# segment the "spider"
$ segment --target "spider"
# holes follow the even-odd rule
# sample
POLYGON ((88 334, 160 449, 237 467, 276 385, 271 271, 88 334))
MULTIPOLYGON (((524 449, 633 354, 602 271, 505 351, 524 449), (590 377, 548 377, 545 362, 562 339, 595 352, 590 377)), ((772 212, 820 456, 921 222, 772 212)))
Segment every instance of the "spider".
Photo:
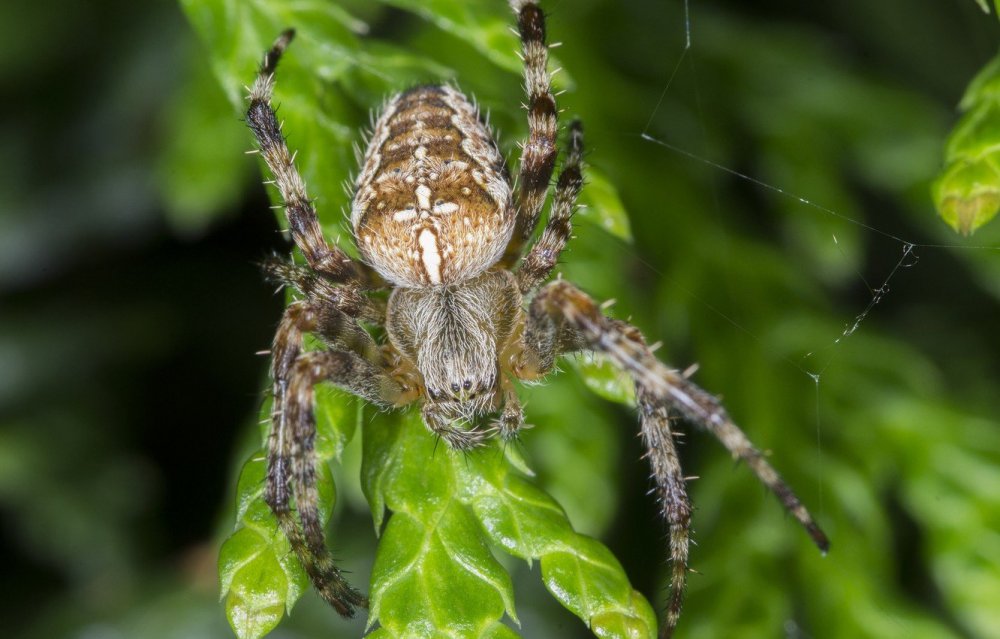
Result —
POLYGON ((305 266, 271 259, 265 266, 267 276, 301 294, 283 313, 272 347, 273 412, 268 444, 265 498, 318 593, 345 617, 368 601, 345 580, 325 544, 316 484, 314 386, 326 381, 385 409, 418 403, 426 427, 453 448, 468 451, 495 435, 510 441, 524 425, 524 414, 512 380, 538 381, 551 371, 560 355, 588 351, 602 353, 633 378, 641 427, 662 514, 670 531, 671 589, 662 636, 669 636, 678 622, 686 579, 691 509, 671 427, 674 414, 709 431, 738 459, 744 461, 825 552, 829 542, 803 505, 713 396, 655 358, 636 327, 604 315, 599 305, 574 284, 560 278, 546 284, 571 234, 573 212, 583 183, 583 129, 579 122, 570 123, 567 152, 553 191, 548 220, 532 243, 557 158, 557 111, 548 73, 544 15, 534 0, 511 0, 523 51, 529 132, 514 181, 490 130, 471 101, 453 86, 418 86, 390 98, 377 118, 355 184, 349 219, 361 261, 326 240, 271 103, 276 65, 295 33, 284 31, 266 54, 250 93, 247 120, 283 200, 291 236, 305 259, 305 266), (387 338, 379 344, 360 322, 384 327, 387 338), (308 351, 302 346, 305 333, 318 337, 326 347, 308 351), (389 289, 387 303, 371 292, 389 289))

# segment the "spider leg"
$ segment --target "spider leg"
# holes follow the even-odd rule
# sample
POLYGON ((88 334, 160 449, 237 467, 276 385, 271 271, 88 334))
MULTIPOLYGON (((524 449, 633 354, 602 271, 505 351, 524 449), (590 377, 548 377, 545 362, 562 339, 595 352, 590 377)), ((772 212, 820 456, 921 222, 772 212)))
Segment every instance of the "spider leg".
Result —
POLYGON ((290 287, 306 297, 336 309, 349 316, 377 325, 384 323, 385 313, 384 304, 380 304, 364 294, 366 290, 357 282, 336 283, 305 266, 299 265, 273 254, 266 258, 260 265, 267 280, 282 287, 290 287))
MULTIPOLYGON (((298 301, 287 308, 276 335, 273 348, 272 374, 274 385, 274 400, 271 431, 269 435, 265 500, 275 515, 294 552, 319 593, 343 616, 352 616, 356 606, 367 606, 367 599, 351 587, 335 564, 324 542, 322 522, 317 507, 315 441, 314 386, 321 381, 330 381, 353 393, 383 406, 394 404, 401 395, 401 387, 376 365, 356 353, 337 351, 301 352, 304 332, 324 332, 328 340, 351 344, 358 338, 349 328, 352 322, 340 322, 345 337, 334 340, 332 319, 314 305, 298 301), (298 519, 293 514, 291 499, 293 492, 298 519)), ((357 332, 365 333, 360 327, 352 323, 357 332)))
POLYGON ((666 623, 660 634, 663 639, 670 636, 677 624, 682 607, 687 573, 690 532, 691 508, 686 489, 686 485, 670 425, 669 410, 664 404, 637 384, 636 389, 637 401, 640 413, 641 430, 655 482, 662 517, 669 527, 671 570, 671 593, 667 608, 666 623))
POLYGON ((516 261, 524 244, 534 231, 543 205, 554 168, 556 156, 557 116, 555 99, 551 91, 551 77, 547 70, 548 50, 545 41, 545 20, 543 12, 534 0, 511 0, 510 5, 518 17, 518 30, 521 38, 524 64, 525 86, 528 99, 528 113, 529 137, 523 147, 516 185, 516 205, 518 213, 517 223, 511 240, 506 250, 502 264, 507 267, 516 261))
POLYGON ((271 102, 274 85, 274 73, 280 57, 294 36, 294 30, 287 30, 280 35, 271 48, 265 54, 257 77, 250 92, 247 122, 255 137, 261 153, 271 172, 283 200, 292 237, 311 268, 337 281, 360 280, 362 268, 338 247, 329 245, 324 236, 315 210, 307 194, 304 182, 295 165, 271 102))
POLYGON ((316 482, 316 460, 314 447, 316 432, 314 410, 314 386, 323 381, 329 381, 384 406, 391 403, 398 388, 391 379, 357 356, 339 351, 314 351, 301 354, 290 372, 287 402, 285 409, 292 443, 291 468, 298 516, 306 543, 305 552, 298 551, 299 557, 317 590, 343 616, 352 616, 354 606, 367 606, 367 599, 347 584, 325 544, 323 525, 317 505, 319 498, 316 482))
MULTIPOLYGON (((604 316, 594 301, 570 283, 560 280, 547 285, 532 299, 524 335, 525 350, 519 368, 532 374, 542 374, 551 368, 557 355, 580 347, 601 352, 630 374, 636 384, 644 437, 649 448, 653 472, 671 529, 671 554, 674 559, 686 559, 687 529, 690 514, 674 447, 666 444, 670 438, 667 410, 674 409, 684 418, 712 433, 736 458, 745 461, 761 482, 771 490, 805 529, 819 549, 825 553, 830 545, 827 538, 794 493, 730 418, 717 399, 656 359, 636 328, 624 322, 604 316), (680 537, 674 540, 675 528, 680 537)), ((682 567, 675 562, 673 572, 673 594, 662 636, 669 637, 679 613, 682 595, 675 590, 684 583, 682 567)))
POLYGON ((541 235, 521 261, 516 271, 519 288, 522 294, 527 294, 537 289, 551 273, 572 232, 572 224, 571 220, 582 185, 583 131, 580 121, 573 121, 570 126, 570 136, 568 154, 559 175, 548 220, 541 235))

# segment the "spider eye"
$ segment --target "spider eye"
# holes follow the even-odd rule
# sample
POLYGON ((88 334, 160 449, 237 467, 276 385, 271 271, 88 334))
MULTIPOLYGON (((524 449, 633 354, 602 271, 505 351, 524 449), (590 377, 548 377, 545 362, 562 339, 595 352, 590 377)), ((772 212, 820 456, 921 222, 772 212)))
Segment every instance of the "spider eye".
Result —
POLYGON ((472 381, 470 380, 465 380, 463 384, 463 389, 467 391, 471 389, 472 387, 472 381))
POLYGON ((458 383, 452 383, 451 385, 451 389, 453 393, 457 393, 460 391, 460 387, 458 383))
POLYGON ((436 400, 440 399, 441 395, 440 392, 435 389, 427 388, 429 396, 430 394, 431 399, 436 400))

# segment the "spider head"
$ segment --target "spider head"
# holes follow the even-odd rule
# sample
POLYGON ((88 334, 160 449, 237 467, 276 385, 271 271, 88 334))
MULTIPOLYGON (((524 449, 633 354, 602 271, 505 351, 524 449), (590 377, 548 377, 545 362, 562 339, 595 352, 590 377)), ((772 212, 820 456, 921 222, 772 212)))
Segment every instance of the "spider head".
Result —
POLYGON ((427 401, 440 404, 456 415, 470 416, 488 411, 495 404, 500 378, 499 354, 510 339, 520 311, 520 297, 513 278, 508 271, 491 271, 455 286, 411 289, 395 288, 389 303, 387 328, 392 341, 401 354, 413 362, 423 379, 427 401))
POLYGON ((432 349, 441 344, 431 340, 425 344, 424 357, 417 357, 425 381, 427 400, 436 403, 453 405, 455 414, 469 415, 481 413, 492 403, 497 386, 497 368, 495 352, 484 349, 445 350, 440 353, 431 353, 432 349))

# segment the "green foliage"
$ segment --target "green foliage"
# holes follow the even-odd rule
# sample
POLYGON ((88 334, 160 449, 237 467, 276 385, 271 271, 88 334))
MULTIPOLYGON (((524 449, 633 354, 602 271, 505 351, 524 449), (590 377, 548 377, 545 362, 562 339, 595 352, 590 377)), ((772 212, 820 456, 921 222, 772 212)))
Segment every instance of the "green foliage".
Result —
POLYGON ((997 55, 971 82, 960 104, 963 115, 950 134, 945 151, 946 166, 933 185, 933 196, 940 215, 953 229, 967 236, 995 217, 1000 208, 1000 55, 997 55))
POLYGON ((551 593, 602 637, 653 637, 656 629, 655 616, 645 599, 632 589, 618 562, 601 543, 573 531, 560 505, 528 479, 531 474, 515 447, 498 443, 470 453, 457 452, 439 445, 426 431, 416 411, 403 420, 381 415, 366 427, 362 478, 377 530, 382 527, 385 507, 392 513, 382 536, 373 572, 369 626, 378 622, 387 636, 432 635, 435 630, 456 637, 495 636, 504 611, 517 623, 510 577, 489 552, 490 544, 530 563, 540 559, 542 578, 551 593))
MULTIPOLYGON (((849 159, 869 189, 908 192, 926 189, 940 137, 940 112, 910 93, 832 62, 832 49, 808 34, 761 28, 711 15, 698 21, 699 59, 714 71, 691 89, 680 76, 674 91, 724 95, 734 112, 699 114, 713 122, 709 158, 735 167, 746 144, 758 145, 756 178, 801 192, 836 213, 805 208, 793 198, 773 198, 778 244, 720 233, 745 203, 717 199, 694 163, 668 169, 656 143, 631 148, 601 124, 630 117, 630 131, 648 130, 655 140, 689 116, 672 105, 653 112, 619 112, 629 89, 623 86, 612 101, 601 81, 580 82, 562 104, 582 104, 592 153, 579 229, 563 272, 600 297, 618 297, 640 326, 650 326, 642 313, 659 308, 677 338, 691 342, 708 389, 729 388, 727 403, 809 505, 827 499, 818 516, 834 540, 832 557, 824 562, 773 505, 751 510, 759 489, 722 455, 706 458, 694 486, 698 546, 691 563, 702 575, 694 578, 682 628, 691 636, 772 635, 792 617, 836 636, 951 636, 948 627, 893 586, 892 533, 886 495, 939 546, 941 553, 921 558, 961 627, 985 629, 994 621, 977 590, 985 579, 958 580, 996 565, 971 559, 950 514, 925 496, 942 493, 953 480, 945 473, 927 471, 928 450, 941 450, 941 427, 915 416, 937 414, 947 430, 956 459, 975 460, 967 417, 939 398, 941 386, 913 374, 929 366, 920 355, 885 338, 855 336, 836 348, 838 367, 805 352, 833 341, 857 307, 829 316, 815 296, 822 286, 845 286, 855 281, 872 235, 856 222, 865 218, 853 184, 837 168, 849 159), (654 269, 670 269, 649 294, 624 286, 630 248, 590 229, 603 228, 621 239, 633 234, 614 184, 623 189, 640 215, 636 240, 654 269), (815 400, 813 381, 788 379, 796 369, 775 364, 783 355, 825 372, 815 400), (829 426, 846 404, 857 408, 844 435, 829 426), (872 367, 867 358, 882 348, 899 369, 872 367), (886 466, 886 449, 913 462, 886 466), (816 420, 823 442, 819 449, 807 424, 816 420), (728 308, 738 312, 736 329, 721 318, 728 308), (920 405, 903 399, 914 391, 928 398, 920 405), (748 349, 748 335, 756 336, 764 351, 748 349), (875 389, 866 402, 859 403, 858 388, 875 389), (898 424, 910 426, 910 437, 897 437, 898 424)), ((605 636, 640 636, 651 629, 650 611, 605 548, 573 531, 547 488, 585 531, 602 531, 613 509, 614 425, 579 400, 582 384, 563 380, 527 393, 536 478, 530 482, 517 450, 490 448, 464 457, 433 443, 415 416, 378 416, 363 428, 362 484, 381 538, 372 571, 369 625, 375 636, 397 636, 411 628, 444 628, 454 636, 509 636, 525 604, 513 594, 519 573, 489 552, 492 547, 540 565, 542 581, 564 606, 605 636)), ((492 119, 515 140, 525 132, 513 95, 519 95, 514 37, 497 27, 509 20, 501 3, 384 3, 419 15, 436 28, 416 30, 407 47, 359 37, 365 24, 334 5, 263 3, 187 5, 190 18, 210 47, 214 69, 236 110, 244 107, 237 87, 250 83, 260 52, 278 31, 293 24, 300 33, 278 72, 277 101, 327 232, 338 236, 342 181, 353 164, 347 151, 360 121, 385 95, 413 83, 456 78, 491 109, 492 119)), ((632 402, 629 382, 599 359, 568 360, 590 389, 615 402, 632 402)), ((582 46, 558 50, 567 66, 613 83, 615 75, 582 46)), ((993 498, 980 491, 967 524, 977 531, 989 526, 993 498)), ((259 591, 272 611, 295 601, 271 585, 259 591)), ((684 148, 700 148, 691 128, 677 130, 684 148)), ((347 3, 347 9, 370 18, 380 9, 347 3)))
POLYGON ((172 99, 164 116, 165 126, 171 130, 157 163, 157 180, 169 222, 178 233, 189 236, 202 233, 251 180, 251 167, 241 152, 246 148, 245 133, 234 124, 233 111, 210 69, 199 56, 189 55, 185 61, 189 70, 187 83, 172 99))
MULTIPOLYGON (((996 315, 1000 310, 1000 262, 995 251, 955 245, 952 229, 934 219, 928 196, 958 97, 996 42, 996 25, 971 2, 924 3, 917 12, 899 2, 775 3, 544 1, 559 59, 563 121, 580 116, 586 127, 590 183, 561 272, 632 320, 677 368, 700 363, 695 380, 716 394, 813 511, 833 541, 823 559, 746 471, 698 431, 687 432, 680 453, 695 508, 691 583, 677 637, 998 638, 1000 454, 996 315), (843 335, 899 260, 902 244, 883 233, 917 244, 853 335, 843 335), (633 245, 601 230, 627 207, 633 245), (686 42, 684 4, 691 6, 691 50, 672 74, 686 42), (739 171, 789 194, 758 187, 702 160, 739 171), (599 205, 604 181, 618 191, 599 205)), ((350 147, 381 100, 414 83, 454 79, 489 111, 510 159, 525 131, 521 85, 505 2, 246 1, 185 3, 201 44, 170 3, 14 3, 0 5, 8 50, 0 69, 16 100, 5 144, 0 215, 0 373, 0 496, 12 559, 5 564, 0 618, 15 639, 117 636, 144 639, 223 639, 234 636, 218 601, 220 573, 226 604, 244 636, 282 621, 274 636, 360 636, 365 622, 344 622, 309 591, 260 500, 261 435, 248 423, 225 487, 220 457, 240 412, 255 413, 265 363, 250 354, 265 347, 278 312, 253 275, 234 276, 265 251, 191 261, 192 238, 218 227, 215 216, 245 210, 260 173, 239 115, 260 54, 280 28, 297 26, 300 34, 278 72, 278 103, 328 231, 346 247, 341 182, 354 164, 350 147), (147 372, 182 366, 191 384, 167 390, 147 372), (159 249, 182 232, 184 257, 163 271, 159 249), (243 402, 213 414, 222 380, 243 402), (188 317, 181 303, 223 298, 232 312, 207 304, 188 317), (217 547, 230 533, 220 570, 217 547)), ((427 463, 452 481, 478 471, 476 493, 455 481, 440 488, 452 496, 447 532, 469 532, 446 553, 439 533, 424 544, 376 545, 359 475, 369 437, 427 445, 414 422, 381 417, 382 433, 337 399, 321 399, 321 452, 333 475, 323 494, 331 547, 358 587, 381 596, 376 636, 413 611, 390 605, 395 588, 416 592, 444 574, 474 585, 475 596, 433 614, 479 620, 484 635, 580 638, 594 634, 545 591, 546 583, 603 583, 607 595, 584 601, 562 597, 568 607, 623 637, 645 618, 642 601, 624 606, 632 586, 658 606, 664 593, 664 531, 655 520, 632 411, 586 392, 590 382, 615 401, 628 399, 628 383, 597 361, 581 358, 544 385, 520 388, 532 426, 516 450, 491 449, 467 469, 438 445, 427 463), (487 526, 513 514, 478 511, 474 495, 510 496, 523 489, 552 495, 578 533, 605 540, 630 578, 630 587, 604 551, 576 537, 581 565, 554 551, 499 552, 533 540, 487 526), (390 560, 415 559, 399 585, 386 580, 390 560)), ((419 517, 382 508, 381 536, 427 527, 419 517)), ((518 503, 549 517, 544 540, 567 533, 549 498, 518 503)), ((976 246, 996 246, 1000 228, 995 222, 977 230, 976 246)), ((968 157, 987 157, 973 126, 968 157)), ((381 499, 406 504, 406 491, 387 491, 381 499)))
POLYGON ((586 385, 591 391, 604 398, 614 402, 630 405, 634 405, 635 399, 635 390, 631 379, 602 354, 588 354, 581 356, 570 358, 567 361, 580 375, 586 385))
MULTIPOLYGON (((365 425, 362 486, 369 501, 376 531, 382 531, 371 582, 369 626, 380 626, 374 636, 401 637, 439 632, 458 637, 514 637, 518 635, 500 622, 505 614, 517 624, 512 581, 505 568, 490 554, 493 546, 530 563, 540 559, 542 581, 555 597, 601 637, 654 637, 657 622, 650 606, 630 585, 619 563, 602 544, 573 530, 561 507, 529 479, 533 475, 515 447, 496 444, 467 454, 442 447, 426 430, 417 411, 402 414, 376 415, 365 425)), ((219 561, 220 584, 231 626, 241 639, 262 637, 275 627, 309 584, 263 498, 266 452, 259 450, 245 463, 238 486, 237 529, 222 546, 219 561)), ((324 463, 320 489, 322 512, 330 513, 334 500, 333 481, 325 464, 339 459, 358 422, 351 400, 340 392, 322 395, 318 404, 318 458, 324 463)))

